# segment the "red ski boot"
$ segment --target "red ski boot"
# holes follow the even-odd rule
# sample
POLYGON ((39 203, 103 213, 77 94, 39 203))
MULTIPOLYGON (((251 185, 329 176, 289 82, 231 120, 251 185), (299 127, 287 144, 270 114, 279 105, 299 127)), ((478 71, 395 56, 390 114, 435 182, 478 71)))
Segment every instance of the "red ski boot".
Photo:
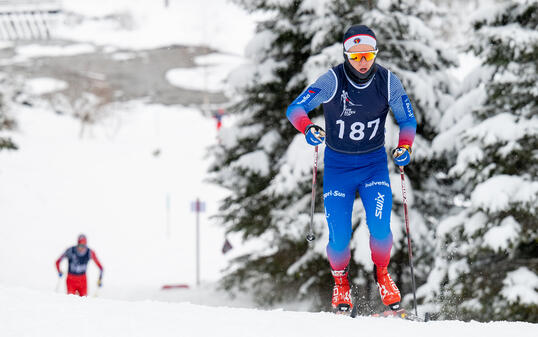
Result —
POLYGON ((400 302, 401 298, 399 289, 397 287, 388 272, 386 267, 382 268, 376 268, 376 280, 379 291, 384 305, 389 306, 392 310, 396 310, 400 309, 400 302))
POLYGON ((336 311, 338 313, 351 313, 353 306, 350 287, 348 279, 348 272, 347 267, 345 270, 337 271, 331 271, 335 281, 335 284, 333 288, 332 306, 336 311))

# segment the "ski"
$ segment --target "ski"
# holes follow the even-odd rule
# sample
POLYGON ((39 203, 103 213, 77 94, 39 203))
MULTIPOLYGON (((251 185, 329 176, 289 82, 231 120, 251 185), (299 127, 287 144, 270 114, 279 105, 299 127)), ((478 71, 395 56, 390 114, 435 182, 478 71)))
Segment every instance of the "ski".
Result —
POLYGON ((343 314, 348 316, 352 318, 359 317, 370 317, 393 318, 403 319, 407 320, 421 322, 425 322, 428 321, 403 309, 393 310, 388 310, 378 313, 374 313, 370 315, 362 316, 364 315, 357 315, 357 312, 354 307, 351 312, 337 313, 338 314, 343 314))
POLYGON ((423 322, 426 321, 422 318, 414 314, 407 312, 404 308, 397 310, 389 310, 379 313, 375 313, 370 316, 375 317, 392 317, 413 321, 423 322))
POLYGON ((332 312, 336 315, 343 316, 354 317, 351 312, 341 311, 336 310, 332 312))
POLYGON ((341 315, 353 317, 356 315, 356 311, 354 306, 352 310, 350 310, 350 306, 346 304, 340 304, 338 307, 333 310, 333 313, 337 315, 341 315))

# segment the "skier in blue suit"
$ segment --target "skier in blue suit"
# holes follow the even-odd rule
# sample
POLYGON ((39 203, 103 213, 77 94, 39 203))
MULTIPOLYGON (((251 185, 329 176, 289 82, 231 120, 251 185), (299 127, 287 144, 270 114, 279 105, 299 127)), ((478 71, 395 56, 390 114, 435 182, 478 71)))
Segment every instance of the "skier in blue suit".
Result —
POLYGON ((371 256, 376 269, 375 276, 383 303, 394 310, 399 308, 401 298, 399 290, 391 278, 387 268, 389 264, 393 238, 390 226, 392 197, 385 146, 385 121, 390 107, 400 128, 398 147, 393 152, 393 159, 397 165, 404 166, 409 163, 416 130, 416 121, 410 101, 398 77, 376 62, 377 42, 375 34, 368 26, 354 25, 347 30, 343 38, 344 62, 329 70, 306 89, 287 108, 287 117, 297 130, 305 134, 308 144, 315 146, 325 142, 323 199, 329 231, 327 254, 335 284, 333 289, 332 306, 337 311, 350 311, 353 306, 348 278, 348 267, 350 259, 350 242, 352 230, 351 215, 356 192, 359 192, 366 214, 366 220, 370 235, 371 256), (323 103, 326 131, 310 120, 307 113, 323 103))

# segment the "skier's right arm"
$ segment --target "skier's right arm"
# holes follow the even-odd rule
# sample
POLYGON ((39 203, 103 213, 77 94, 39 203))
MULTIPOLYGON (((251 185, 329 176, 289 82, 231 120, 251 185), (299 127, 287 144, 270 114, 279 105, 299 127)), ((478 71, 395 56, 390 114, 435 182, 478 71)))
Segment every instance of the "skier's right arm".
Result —
POLYGON ((60 264, 63 258, 66 257, 66 252, 65 252, 56 260, 55 265, 56 263, 56 266, 59 277, 62 277, 63 275, 63 274, 60 269, 60 264))
POLYGON ((289 120, 298 131, 304 134, 308 131, 309 127, 314 126, 307 113, 314 109, 321 104, 330 101, 334 96, 337 87, 336 76, 333 70, 331 69, 320 77, 311 85, 306 89, 288 106, 286 114, 289 120))

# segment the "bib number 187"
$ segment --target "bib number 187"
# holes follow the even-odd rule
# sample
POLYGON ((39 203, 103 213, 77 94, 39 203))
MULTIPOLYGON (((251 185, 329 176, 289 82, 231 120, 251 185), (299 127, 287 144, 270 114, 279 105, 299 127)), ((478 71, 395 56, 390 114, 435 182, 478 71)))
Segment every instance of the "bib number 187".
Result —
MULTIPOLYGON (((365 135, 364 131, 366 126, 366 128, 371 129, 373 126, 373 130, 369 138, 369 140, 375 137, 376 133, 377 133, 380 120, 378 117, 377 119, 367 122, 367 125, 361 122, 356 122, 350 125, 349 134, 349 138, 357 141, 363 139, 365 135)), ((346 131, 345 122, 342 120, 337 120, 336 123, 339 127, 339 133, 338 138, 343 139, 346 131)))

